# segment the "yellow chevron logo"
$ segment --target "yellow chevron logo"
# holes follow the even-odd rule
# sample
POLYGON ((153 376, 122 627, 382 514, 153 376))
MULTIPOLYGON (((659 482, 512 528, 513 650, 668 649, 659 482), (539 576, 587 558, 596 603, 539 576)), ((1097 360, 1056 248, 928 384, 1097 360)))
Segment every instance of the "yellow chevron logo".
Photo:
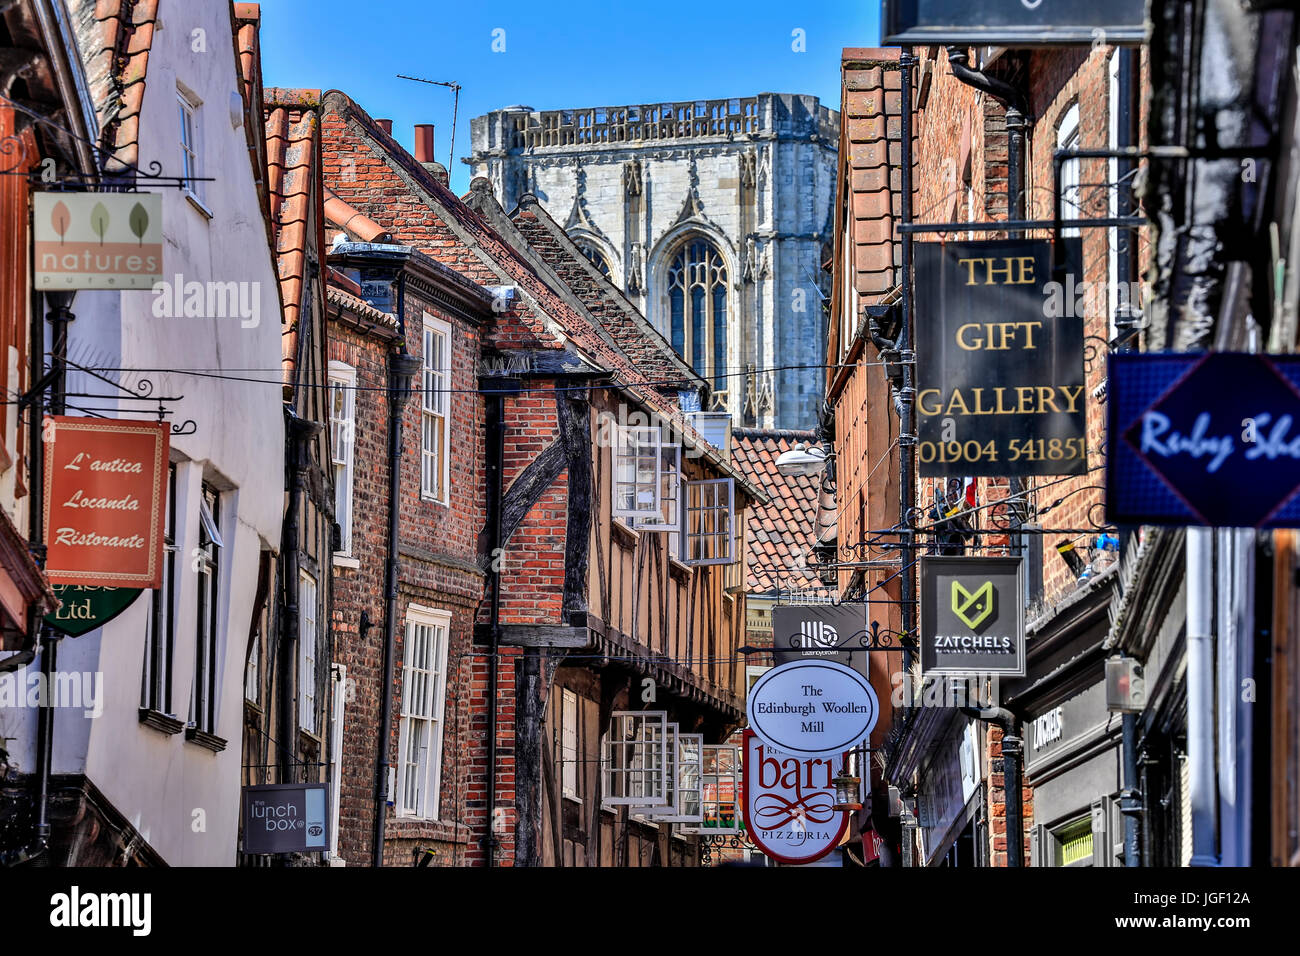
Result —
POLYGON ((958 581, 952 580, 951 606, 953 613, 973 630, 977 630, 993 611, 994 601, 994 593, 992 581, 986 581, 973 592, 967 591, 958 581))

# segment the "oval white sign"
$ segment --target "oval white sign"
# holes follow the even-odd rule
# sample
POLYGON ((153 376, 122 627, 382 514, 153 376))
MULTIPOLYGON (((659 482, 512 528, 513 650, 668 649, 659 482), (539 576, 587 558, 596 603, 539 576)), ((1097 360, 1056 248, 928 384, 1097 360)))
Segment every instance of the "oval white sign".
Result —
POLYGON ((801 756, 821 756, 838 754, 857 745, 869 735, 880 715, 877 695, 867 679, 849 667, 826 660, 800 660, 775 667, 761 676, 751 688, 747 701, 749 727, 768 745, 786 753, 801 756))

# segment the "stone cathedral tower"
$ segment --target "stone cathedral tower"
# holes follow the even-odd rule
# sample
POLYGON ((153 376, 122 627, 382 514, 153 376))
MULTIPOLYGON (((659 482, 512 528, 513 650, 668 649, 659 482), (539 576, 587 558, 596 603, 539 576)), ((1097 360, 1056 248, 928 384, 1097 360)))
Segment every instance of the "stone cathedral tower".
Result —
POLYGON ((824 385, 825 323, 823 316, 836 178, 839 115, 811 96, 767 93, 747 98, 537 112, 528 106, 508 107, 471 120, 474 175, 488 178, 506 210, 531 191, 593 261, 623 288, 672 345, 711 384, 713 408, 732 412, 734 424, 806 429, 815 426, 824 385))

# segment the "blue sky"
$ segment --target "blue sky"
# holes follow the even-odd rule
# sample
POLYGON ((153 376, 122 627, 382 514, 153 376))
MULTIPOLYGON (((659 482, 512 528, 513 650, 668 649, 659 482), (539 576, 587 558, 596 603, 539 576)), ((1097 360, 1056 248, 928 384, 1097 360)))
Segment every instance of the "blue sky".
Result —
POLYGON ((449 89, 396 79, 396 73, 461 83, 452 185, 459 194, 468 189, 468 167, 458 160, 469 153, 469 118, 500 107, 522 103, 541 109, 735 97, 769 91, 818 95, 825 104, 838 108, 840 50, 847 46, 875 46, 879 40, 879 0, 815 0, 802 4, 764 0, 670 0, 635 4, 617 0, 503 0, 494 4, 446 3, 431 0, 262 0, 263 69, 265 85, 344 90, 376 118, 392 118, 396 139, 411 150, 414 123, 435 123, 437 160, 446 163, 453 97, 449 89), (804 52, 794 52, 795 30, 803 30, 804 52), (499 44, 504 39, 504 52, 493 52, 494 30, 499 44))

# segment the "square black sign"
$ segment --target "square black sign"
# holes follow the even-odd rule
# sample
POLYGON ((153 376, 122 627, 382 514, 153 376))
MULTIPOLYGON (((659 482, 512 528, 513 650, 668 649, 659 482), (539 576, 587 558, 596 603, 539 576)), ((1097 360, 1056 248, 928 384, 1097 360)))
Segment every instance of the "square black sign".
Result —
POLYGON ((920 571, 921 596, 920 647, 923 674, 1025 676, 1025 640, 1021 558, 1006 558, 922 556, 920 571))
POLYGON ((328 800, 327 785, 322 783, 249 786, 243 787, 243 844, 245 854, 269 854, 303 852, 324 852, 329 845, 328 800))

